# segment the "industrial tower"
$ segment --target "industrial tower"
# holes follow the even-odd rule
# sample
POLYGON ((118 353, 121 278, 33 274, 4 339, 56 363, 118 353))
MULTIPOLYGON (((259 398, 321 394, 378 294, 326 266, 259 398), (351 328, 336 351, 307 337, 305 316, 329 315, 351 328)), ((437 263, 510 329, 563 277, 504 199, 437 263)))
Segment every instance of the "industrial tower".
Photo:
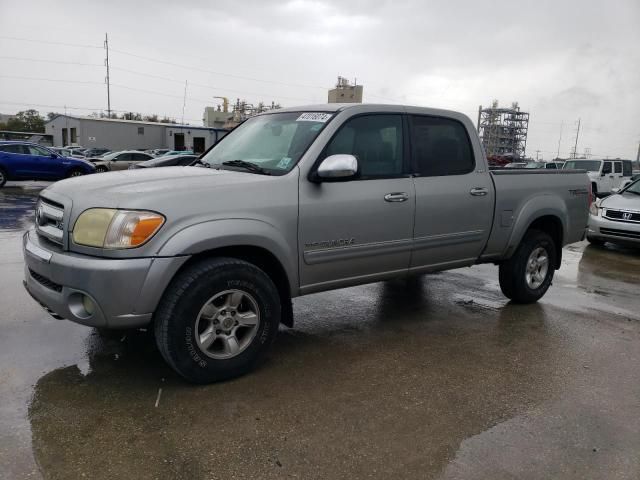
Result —
POLYGON ((503 162, 498 161, 493 163, 502 163, 509 160, 517 160, 525 157, 526 146, 529 118, 529 113, 520 111, 518 103, 514 102, 510 108, 498 108, 498 101, 494 100, 489 108, 479 107, 478 124, 478 131, 487 156, 491 160, 503 159, 503 162))

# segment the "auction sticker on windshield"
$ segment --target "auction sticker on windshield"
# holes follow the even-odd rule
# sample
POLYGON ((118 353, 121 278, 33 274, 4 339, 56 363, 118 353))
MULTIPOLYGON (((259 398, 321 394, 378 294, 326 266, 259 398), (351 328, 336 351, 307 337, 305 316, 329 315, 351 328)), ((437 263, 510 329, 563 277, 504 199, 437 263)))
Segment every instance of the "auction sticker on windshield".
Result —
POLYGON ((311 113, 304 113, 299 116, 295 121, 308 121, 319 122, 324 123, 330 119, 333 114, 330 113, 309 112, 311 113))

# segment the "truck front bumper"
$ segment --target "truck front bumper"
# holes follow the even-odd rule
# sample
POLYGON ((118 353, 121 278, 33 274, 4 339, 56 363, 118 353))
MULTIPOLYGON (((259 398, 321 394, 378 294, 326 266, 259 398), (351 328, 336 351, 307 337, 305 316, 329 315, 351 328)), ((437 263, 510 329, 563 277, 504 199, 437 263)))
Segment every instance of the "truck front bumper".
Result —
POLYGON ((25 262, 25 276, 24 285, 29 294, 55 318, 66 319, 88 326, 108 328, 130 328, 143 326, 149 323, 159 300, 169 281, 188 257, 112 259, 93 257, 55 249, 39 238, 35 232, 29 231, 23 236, 23 254, 25 262))
POLYGON ((587 237, 609 242, 629 245, 640 246, 640 224, 632 222, 627 222, 610 220, 601 216, 595 216, 590 213, 587 231, 587 237))

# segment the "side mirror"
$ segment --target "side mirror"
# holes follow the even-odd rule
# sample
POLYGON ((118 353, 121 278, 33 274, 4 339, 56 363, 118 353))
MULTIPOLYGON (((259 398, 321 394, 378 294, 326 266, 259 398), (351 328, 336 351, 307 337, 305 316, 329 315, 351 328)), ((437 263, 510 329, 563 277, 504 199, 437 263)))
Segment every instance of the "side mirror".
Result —
POLYGON ((355 156, 348 154, 335 154, 324 159, 319 166, 316 173, 317 180, 322 181, 336 181, 353 179, 357 175, 358 169, 358 162, 355 156))

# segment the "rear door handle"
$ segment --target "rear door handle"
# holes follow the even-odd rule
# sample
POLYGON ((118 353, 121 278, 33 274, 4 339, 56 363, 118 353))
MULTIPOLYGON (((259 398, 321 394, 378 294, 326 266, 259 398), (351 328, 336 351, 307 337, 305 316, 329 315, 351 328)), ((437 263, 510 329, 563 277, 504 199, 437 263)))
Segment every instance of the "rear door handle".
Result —
POLYGON ((485 188, 479 187, 475 187, 470 190, 470 194, 474 196, 485 196, 488 194, 488 190, 485 188))
POLYGON ((407 200, 408 200, 409 196, 407 193, 403 192, 392 192, 394 193, 389 193, 384 196, 384 200, 388 202, 403 202, 407 200))

